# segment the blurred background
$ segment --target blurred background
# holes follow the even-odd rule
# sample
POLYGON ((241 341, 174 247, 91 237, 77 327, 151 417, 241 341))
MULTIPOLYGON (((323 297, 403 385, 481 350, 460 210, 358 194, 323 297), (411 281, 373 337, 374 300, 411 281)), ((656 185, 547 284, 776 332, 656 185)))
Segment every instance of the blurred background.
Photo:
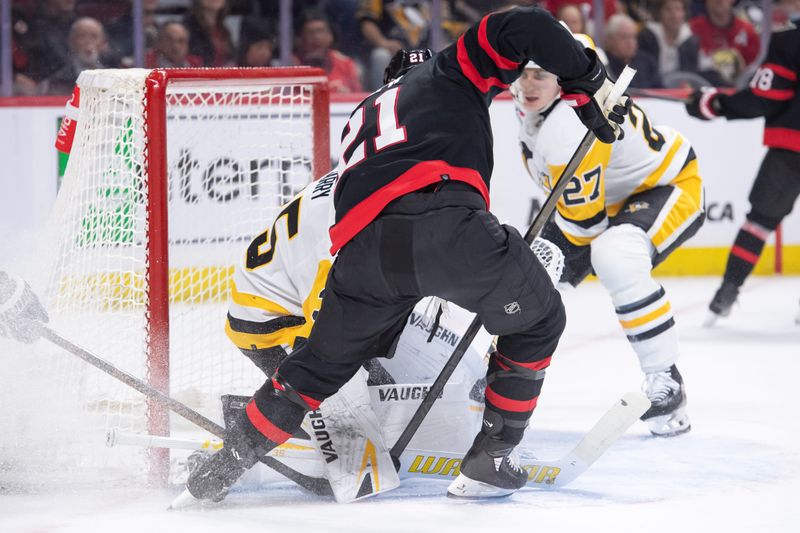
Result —
POLYGON ((311 65, 325 68, 334 93, 372 91, 381 85, 382 73, 392 54, 403 47, 429 47, 435 51, 444 48, 486 13, 519 5, 541 5, 566 23, 573 32, 590 34, 605 53, 604 57, 611 72, 616 74, 627 62, 639 70, 634 84, 641 88, 676 88, 709 85, 733 87, 745 83, 767 46, 772 28, 785 24, 795 0, 517 0, 0 0, 0 96, 32 96, 69 94, 80 71, 92 68, 311 65))

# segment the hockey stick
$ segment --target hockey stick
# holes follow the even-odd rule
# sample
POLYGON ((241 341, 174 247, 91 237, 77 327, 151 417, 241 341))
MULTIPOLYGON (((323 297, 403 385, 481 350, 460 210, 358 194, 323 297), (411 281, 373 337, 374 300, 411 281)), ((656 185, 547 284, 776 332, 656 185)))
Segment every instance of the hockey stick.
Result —
MULTIPOLYGON (((48 327, 42 327, 42 337, 78 357, 107 374, 131 387, 151 399, 161 404, 177 414, 219 438, 224 438, 224 428, 203 416, 184 404, 155 389, 140 379, 116 367, 110 363, 66 339, 58 333, 48 327)), ((273 457, 264 457, 261 462, 316 495, 331 495, 332 491, 329 483, 326 479, 307 476, 285 465, 273 457)))
MULTIPOLYGON (((627 393, 610 408, 568 454, 555 460, 542 460, 522 455, 519 462, 521 467, 528 471, 527 486, 541 488, 559 488, 569 484, 585 472, 650 406, 650 402, 641 393, 627 393)), ((412 478, 430 478, 452 480, 458 475, 463 454, 443 451, 415 449, 406 449, 399 458, 400 465, 399 474, 401 479, 412 478)), ((204 441, 111 432, 108 439, 109 446, 126 445, 212 451, 222 446, 220 441, 204 441)), ((305 463, 309 461, 320 462, 320 457, 312 447, 300 446, 288 442, 272 451, 287 459, 305 463)))
POLYGON ((664 94, 659 89, 651 89, 631 88, 629 91, 630 95, 635 97, 648 98, 658 100, 674 102, 685 104, 688 102, 689 98, 664 94))
MULTIPOLYGON (((476 316, 469 326, 415 413, 391 450, 390 453, 397 466, 400 457, 428 413, 455 369, 463 357, 482 325, 480 318, 476 316)), ((543 228, 556 206, 559 199, 596 139, 595 135, 590 129, 584 136, 575 152, 572 156, 544 204, 526 233, 524 239, 530 245, 543 228)), ((620 75, 606 101, 607 106, 613 105, 623 94, 636 72, 634 69, 626 66, 620 75)))

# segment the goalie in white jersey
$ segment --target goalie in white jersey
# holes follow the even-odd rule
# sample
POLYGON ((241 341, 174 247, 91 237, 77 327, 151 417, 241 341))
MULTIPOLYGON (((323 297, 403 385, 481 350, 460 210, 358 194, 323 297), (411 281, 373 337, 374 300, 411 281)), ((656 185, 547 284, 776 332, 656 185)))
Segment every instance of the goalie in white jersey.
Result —
MULTIPOLYGON (((642 417, 655 435, 670 436, 689 431, 690 423, 685 410, 686 399, 683 381, 675 365, 679 351, 672 310, 664 289, 651 277, 651 270, 697 231, 704 221, 702 184, 694 151, 682 133, 666 126, 653 126, 642 109, 634 104, 623 126, 624 138, 614 144, 594 143, 559 200, 555 214, 543 231, 543 237, 557 244, 564 254, 566 264, 560 281, 576 286, 593 270, 610 294, 620 322, 646 376, 644 389, 653 405, 642 417)), ((530 63, 511 89, 521 123, 519 135, 526 170, 549 192, 587 131, 565 102, 559 98, 560 90, 555 76, 530 63)), ((594 46, 588 37, 576 36, 588 46, 594 46)))
MULTIPOLYGON (((338 501, 348 501, 394 488, 399 481, 387 449, 399 436, 426 390, 424 386, 434 380, 457 344, 472 315, 454 305, 439 325, 426 320, 424 309, 430 299, 425 299, 411 314, 388 359, 373 360, 338 393, 307 415, 303 427, 315 442, 338 501), (371 472, 363 467, 362 459, 370 449, 374 453, 371 472), (332 441, 318 438, 320 418, 332 441), (369 476, 372 489, 364 492, 364 481, 369 476), (360 439, 353 436, 360 431, 360 439)), ((323 297, 327 276, 333 262, 328 229, 332 222, 333 210, 332 196, 338 174, 334 171, 307 186, 282 208, 271 225, 251 242, 234 272, 231 301, 226 326, 227 335, 266 375, 271 376, 280 362, 305 341, 312 327, 323 297)), ((472 344, 439 400, 412 442, 418 448, 466 451, 479 427, 482 413, 482 386, 487 367, 484 358, 491 344, 491 337, 483 330, 472 344)))

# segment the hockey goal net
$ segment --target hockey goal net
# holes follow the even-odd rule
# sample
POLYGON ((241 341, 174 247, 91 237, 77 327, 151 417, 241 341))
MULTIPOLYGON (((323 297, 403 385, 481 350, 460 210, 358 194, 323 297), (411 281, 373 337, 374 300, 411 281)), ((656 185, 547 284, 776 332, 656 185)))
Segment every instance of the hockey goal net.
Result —
MULTIPOLYGON (((44 252, 37 258, 48 275, 35 287, 44 298, 55 331, 220 423, 219 394, 251 394, 265 378, 226 338, 224 328, 231 273, 251 239, 269 224, 279 208, 314 177, 321 176, 330 167, 328 90, 323 70, 299 67, 266 69, 95 70, 80 74, 80 104, 74 143, 46 235, 44 252)), ((65 353, 40 354, 36 388, 45 395, 49 440, 57 440, 67 459, 77 454, 82 465, 127 466, 127 472, 149 474, 152 480, 164 479, 169 459, 164 450, 139 451, 96 448, 107 430, 163 435, 197 432, 188 423, 89 365, 65 353), (69 450, 64 446, 73 441, 82 444, 69 450)))

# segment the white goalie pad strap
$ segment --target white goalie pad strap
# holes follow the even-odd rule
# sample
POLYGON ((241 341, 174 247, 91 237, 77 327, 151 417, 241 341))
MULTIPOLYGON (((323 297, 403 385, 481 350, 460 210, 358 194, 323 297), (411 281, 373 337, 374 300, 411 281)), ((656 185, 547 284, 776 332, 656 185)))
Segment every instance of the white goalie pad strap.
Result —
POLYGON ((319 410, 309 414, 307 419, 310 423, 312 439, 323 460, 327 479, 331 484, 337 502, 344 503, 367 497, 396 488, 401 483, 383 437, 377 416, 372 410, 367 383, 367 372, 361 369, 340 391, 322 403, 319 410))

